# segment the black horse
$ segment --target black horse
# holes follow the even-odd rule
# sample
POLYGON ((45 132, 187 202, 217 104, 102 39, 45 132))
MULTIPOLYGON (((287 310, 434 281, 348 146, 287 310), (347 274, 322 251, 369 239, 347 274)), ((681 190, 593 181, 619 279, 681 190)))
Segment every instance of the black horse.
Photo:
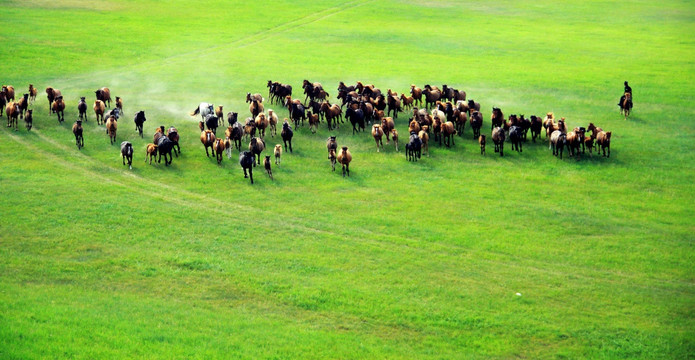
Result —
POLYGON ((81 97, 79 102, 78 105, 79 119, 87 121, 87 113, 86 115, 87 109, 86 99, 85 97, 81 97))
POLYGON ((127 159, 129 168, 132 170, 132 168, 133 148, 132 143, 131 143, 127 141, 123 141, 121 144, 121 152, 123 163, 123 165, 125 165, 127 159))
POLYGON ((523 130, 521 127, 517 126, 511 126, 510 130, 509 131, 509 138, 512 145, 512 151, 517 150, 515 151, 522 152, 522 148, 523 130))
POLYGON ((417 161, 417 159, 421 158, 421 152, 422 142, 418 135, 415 131, 411 131, 409 141, 406 145, 406 149, 405 154, 408 161, 417 161))
POLYGON ((241 140, 244 135, 244 129, 241 123, 239 122, 235 122, 232 126, 231 136, 230 139, 235 142, 234 143, 235 148, 239 151, 240 151, 241 145, 241 140))
POLYGON ((146 120, 145 113, 144 111, 140 111, 136 113, 134 118, 134 122, 136 126, 136 132, 137 130, 140 135, 142 139, 143 136, 143 125, 146 120))
POLYGON ((228 112, 227 115, 227 119, 229 126, 232 126, 237 122, 238 114, 237 112, 228 112))
POLYGON ((284 121, 283 126, 281 133, 281 135, 285 147, 285 151, 287 151, 288 149, 288 144, 289 142, 289 151, 292 152, 292 143, 293 131, 291 127, 288 122, 284 121))
POLYGON ((302 120, 302 126, 305 119, 306 121, 305 107, 304 105, 300 103, 301 104, 292 103, 290 106, 290 114, 291 118, 295 125, 294 126, 295 130, 299 125, 299 121, 302 120))
POLYGON ((157 142, 157 148, 159 155, 158 159, 158 163, 161 163, 161 158, 163 154, 165 158, 165 165, 167 166, 172 163, 173 158, 171 153, 174 143, 166 136, 161 136, 157 142))
POLYGON ((361 130, 364 131, 365 129, 365 117, 364 112, 360 109, 355 109, 349 108, 346 110, 345 117, 351 122, 353 129, 353 135, 361 130))
POLYGON ((210 114, 208 114, 205 119, 205 123, 207 127, 207 129, 212 131, 215 135, 216 137, 216 132, 218 125, 218 117, 214 115, 210 114))
POLYGON ((239 162, 243 169, 245 178, 250 177, 251 184, 253 184, 253 177, 252 170, 255 162, 255 158, 252 152, 248 151, 240 152, 239 162), (247 173, 247 168, 248 170, 248 176, 247 173))

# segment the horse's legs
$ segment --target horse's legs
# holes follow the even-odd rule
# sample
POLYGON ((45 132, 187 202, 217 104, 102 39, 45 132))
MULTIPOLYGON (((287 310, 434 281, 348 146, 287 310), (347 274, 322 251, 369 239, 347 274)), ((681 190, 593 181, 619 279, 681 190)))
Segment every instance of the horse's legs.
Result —
POLYGON ((293 152, 292 147, 291 138, 289 141, 289 146, 291 154, 293 152))
POLYGON ((253 181, 253 179, 252 168, 249 168, 249 172, 251 184, 255 183, 253 181))

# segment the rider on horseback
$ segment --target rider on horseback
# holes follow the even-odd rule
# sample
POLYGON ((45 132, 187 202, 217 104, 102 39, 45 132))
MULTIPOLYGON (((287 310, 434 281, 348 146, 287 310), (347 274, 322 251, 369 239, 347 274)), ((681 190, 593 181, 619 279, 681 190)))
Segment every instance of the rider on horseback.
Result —
POLYGON ((623 103, 625 99, 625 93, 629 93, 631 97, 632 95, 632 90, 627 81, 625 81, 624 84, 624 93, 621 97, 619 101, 618 106, 622 106, 623 103))

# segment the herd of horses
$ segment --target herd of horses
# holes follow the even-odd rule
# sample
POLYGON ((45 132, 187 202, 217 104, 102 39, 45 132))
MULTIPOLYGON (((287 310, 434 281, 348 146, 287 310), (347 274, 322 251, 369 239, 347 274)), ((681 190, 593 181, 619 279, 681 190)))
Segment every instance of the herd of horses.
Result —
MULTIPOLYGON (((265 135, 276 136, 279 119, 277 112, 271 109, 265 110, 266 105, 277 105, 286 109, 288 115, 281 124, 281 133, 285 152, 292 152, 292 140, 294 132, 307 121, 312 134, 316 132, 323 121, 330 132, 347 123, 352 127, 352 135, 363 132, 369 124, 378 152, 384 149, 383 137, 399 151, 399 135, 395 125, 400 113, 408 113, 407 130, 409 135, 404 150, 407 161, 417 161, 425 153, 429 156, 430 138, 441 146, 455 146, 455 134, 463 138, 466 125, 470 125, 472 136, 479 143, 481 155, 486 155, 487 136, 481 133, 483 118, 479 102, 466 98, 467 92, 444 85, 440 88, 427 84, 421 88, 413 84, 407 93, 399 94, 389 89, 385 92, 371 84, 365 84, 359 81, 354 85, 338 84, 335 104, 330 102, 331 96, 320 83, 304 80, 302 87, 304 98, 293 98, 293 86, 268 80, 268 101, 259 93, 246 93, 250 116, 239 122, 238 112, 224 112, 223 107, 204 102, 188 115, 199 116, 200 139, 209 158, 211 152, 219 164, 225 153, 230 160, 233 147, 239 152, 239 162, 246 177, 250 177, 253 184, 253 167, 261 164, 261 154, 266 149, 265 135), (225 126, 225 119, 227 124, 223 137, 217 134, 217 128, 225 126), (244 138, 249 142, 248 150, 241 151, 244 138)), ((565 148, 573 156, 593 151, 594 147, 606 157, 610 157, 611 131, 607 132, 591 123, 586 127, 575 127, 570 131, 564 118, 557 119, 551 111, 543 117, 512 114, 507 119, 500 108, 492 107, 490 134, 495 152, 504 155, 504 142, 511 142, 512 150, 521 153, 529 131, 533 142, 540 138, 543 128, 553 155, 562 158, 565 148)), ((18 118, 24 120, 28 131, 33 127, 33 109, 29 109, 29 104, 35 102, 37 90, 31 83, 27 93, 15 101, 15 88, 5 84, 0 92, 0 117, 4 113, 8 120, 7 126, 17 130, 18 118)), ((111 110, 111 92, 106 86, 95 91, 95 100, 92 107, 98 125, 104 125, 111 144, 115 143, 119 119, 123 114, 123 99, 115 96, 115 106, 111 110)), ((145 161, 161 163, 162 156, 167 166, 180 154, 179 133, 176 128, 160 126, 155 131, 152 143, 147 144, 145 161)), ((349 165, 353 158, 347 146, 338 147, 335 135, 327 139, 326 147, 333 172, 337 163, 341 164, 344 176, 349 176, 349 165)), ((50 114, 56 114, 59 124, 64 121, 65 102, 60 90, 48 86, 46 90, 50 114)), ((72 128, 78 150, 84 146, 82 121, 88 121, 86 97, 81 97, 77 106, 79 115, 72 128)), ((621 112, 627 119, 632 107, 632 94, 626 82, 626 91, 619 101, 621 112)), ((132 168, 133 146, 128 140, 121 143, 122 162, 132 168)), ((142 139, 146 112, 138 111, 134 117, 135 129, 142 139)), ((275 164, 280 165, 283 145, 277 144, 274 148, 275 164)), ((272 180, 270 156, 265 156, 264 167, 272 180)))

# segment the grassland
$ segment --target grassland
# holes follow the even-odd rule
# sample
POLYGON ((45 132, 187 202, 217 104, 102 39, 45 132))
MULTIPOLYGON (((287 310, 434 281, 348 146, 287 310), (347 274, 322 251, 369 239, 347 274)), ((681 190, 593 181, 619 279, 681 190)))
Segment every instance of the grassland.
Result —
MULTIPOLYGON (((571 358, 683 359, 695 357, 694 218, 693 98, 695 7, 687 1, 638 2, 469 1, 284 1, 260 4, 236 1, 175 1, 22 1, 3 1, 2 82, 23 91, 29 83, 61 89, 67 100, 66 123, 59 126, 41 92, 34 105, 35 129, 12 132, 3 126, 0 135, 0 355, 1 359, 94 358, 571 358), (487 131, 491 106, 528 116, 553 111, 574 126, 594 123, 614 132, 611 159, 587 155, 578 160, 553 158, 545 143, 525 145, 523 154, 481 156, 468 128, 452 149, 432 147, 431 156, 411 164, 391 147, 378 155, 369 135, 352 136, 348 128, 311 134, 306 126, 296 133, 293 154, 286 154, 272 182, 258 170, 252 187, 233 158, 220 166, 204 156, 195 120, 186 114, 205 100, 246 116, 245 92, 265 92, 268 79, 292 84, 299 95, 302 79, 322 82, 332 95, 339 81, 364 81, 403 92, 412 84, 447 84, 464 90, 483 106, 487 131), (123 166, 118 152, 91 116, 85 127, 85 149, 77 151, 70 128, 78 99, 103 86, 125 99, 126 120, 119 125, 118 141, 131 140, 137 150, 132 172, 123 166), (176 125, 182 131, 182 155, 169 167, 143 164, 144 147, 158 125, 176 125), (332 133, 355 154, 350 179, 330 171, 323 141, 332 133), (627 122, 618 113, 616 103, 626 79, 634 87, 635 111, 627 122), (146 110, 145 140, 136 136, 130 114, 146 110)), ((400 116, 396 127, 405 135, 405 120, 400 116)))

